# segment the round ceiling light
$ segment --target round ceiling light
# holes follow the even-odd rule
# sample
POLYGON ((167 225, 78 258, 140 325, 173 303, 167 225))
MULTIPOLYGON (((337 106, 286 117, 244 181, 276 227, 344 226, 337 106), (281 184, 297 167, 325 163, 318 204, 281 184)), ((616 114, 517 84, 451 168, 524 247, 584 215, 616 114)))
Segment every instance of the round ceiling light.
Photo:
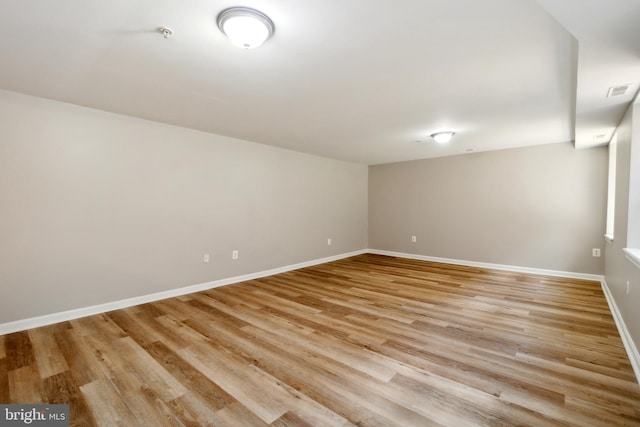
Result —
POLYGON ((437 143, 442 144, 448 143, 452 138, 455 134, 455 132, 449 131, 445 132, 440 132, 430 135, 437 143))
POLYGON ((217 17, 217 23, 220 30, 237 46, 246 49, 252 49, 259 46, 270 37, 271 37, 275 30, 274 24, 268 16, 261 12, 254 9, 243 7, 234 7, 223 10, 217 17))

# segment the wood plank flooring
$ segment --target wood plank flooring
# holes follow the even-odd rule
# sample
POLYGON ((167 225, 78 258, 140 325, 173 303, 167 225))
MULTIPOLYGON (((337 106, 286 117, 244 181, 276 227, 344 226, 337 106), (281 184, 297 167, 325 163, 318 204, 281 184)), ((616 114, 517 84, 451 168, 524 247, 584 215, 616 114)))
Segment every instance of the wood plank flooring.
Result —
POLYGON ((362 255, 340 261, 0 337, 0 403, 69 403, 73 426, 268 426, 589 426, 640 425, 640 391, 599 283, 409 260, 373 255, 362 255))

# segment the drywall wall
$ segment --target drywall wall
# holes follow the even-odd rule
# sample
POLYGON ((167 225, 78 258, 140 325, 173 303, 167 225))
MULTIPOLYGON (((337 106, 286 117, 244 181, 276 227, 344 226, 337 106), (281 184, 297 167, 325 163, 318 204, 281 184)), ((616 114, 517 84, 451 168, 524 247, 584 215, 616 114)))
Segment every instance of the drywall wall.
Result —
POLYGON ((593 258, 591 248, 602 248, 606 210, 607 148, 576 150, 567 143, 488 152, 375 166, 369 168, 369 248, 460 260, 580 273, 603 274, 603 258, 593 258), (417 236, 417 242, 411 243, 411 235, 417 236))
POLYGON ((28 96, 0 90, 0 290, 0 323, 90 306, 322 258, 367 248, 367 167, 294 152, 258 144, 28 96), (231 260, 232 250, 239 250, 239 260, 231 260), (210 263, 203 263, 203 254, 210 254, 210 263))
POLYGON ((605 244, 605 280, 628 331, 636 346, 640 341, 640 269, 633 264, 625 256, 622 249, 628 246, 628 228, 630 223, 639 221, 638 217, 629 216, 629 205, 630 195, 640 196, 640 181, 630 182, 631 170, 640 168, 640 163, 631 164, 631 150, 640 150, 640 109, 637 104, 628 109, 617 130, 616 192, 615 209, 614 236, 613 242, 605 244), (627 287, 626 282, 629 281, 629 294, 626 293, 627 287), (636 127, 633 129, 634 119, 636 127))

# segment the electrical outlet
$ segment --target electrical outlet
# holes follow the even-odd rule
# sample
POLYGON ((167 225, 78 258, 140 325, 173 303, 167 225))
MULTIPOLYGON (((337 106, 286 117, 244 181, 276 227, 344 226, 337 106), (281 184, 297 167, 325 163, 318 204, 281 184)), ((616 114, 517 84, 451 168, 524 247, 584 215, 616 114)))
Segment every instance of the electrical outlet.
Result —
POLYGON ((208 254, 204 254, 203 258, 203 262, 206 263, 208 263, 210 259, 210 255, 208 254))
POLYGON ((330 246, 332 245, 332 240, 333 239, 329 238, 327 240, 327 245, 330 246))
POLYGON ((601 255, 600 248, 593 248, 592 251, 592 256, 595 257, 600 257, 601 255))
POLYGON ((232 259, 235 260, 239 258, 239 251, 237 250, 233 250, 232 253, 232 259))
POLYGON ((412 243, 416 243, 417 241, 417 237, 415 236, 411 236, 411 241, 412 243))
POLYGON ((630 283, 628 280, 626 283, 626 295, 629 295, 630 293, 630 283))

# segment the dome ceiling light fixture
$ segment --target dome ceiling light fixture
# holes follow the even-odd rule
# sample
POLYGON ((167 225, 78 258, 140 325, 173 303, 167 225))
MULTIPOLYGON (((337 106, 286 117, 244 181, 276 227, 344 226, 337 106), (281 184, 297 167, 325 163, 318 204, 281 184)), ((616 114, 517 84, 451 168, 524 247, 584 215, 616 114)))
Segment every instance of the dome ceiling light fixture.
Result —
POLYGON ((251 8, 243 7, 231 7, 220 12, 217 18, 217 23, 218 27, 231 41, 236 46, 246 49, 253 49, 263 44, 266 40, 272 36, 275 30, 275 26, 269 17, 260 11, 251 8))
POLYGON ((446 131, 444 132, 438 132, 430 135, 434 140, 435 141, 440 144, 445 144, 449 142, 455 134, 455 132, 450 131, 446 131))

